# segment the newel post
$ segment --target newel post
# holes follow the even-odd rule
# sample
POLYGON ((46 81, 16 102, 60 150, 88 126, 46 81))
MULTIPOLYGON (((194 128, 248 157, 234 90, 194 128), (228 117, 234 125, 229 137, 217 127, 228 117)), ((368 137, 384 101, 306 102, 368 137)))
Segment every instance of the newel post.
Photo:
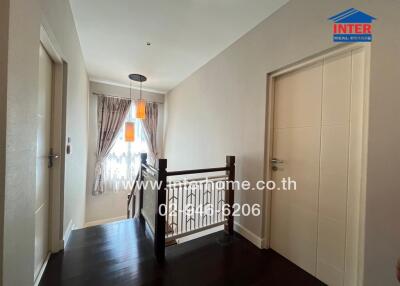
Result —
POLYGON ((157 192, 155 216, 155 227, 154 248, 155 254, 158 260, 160 261, 164 260, 165 256, 165 215, 161 215, 159 210, 161 209, 163 213, 166 206, 166 192, 167 170, 167 159, 159 159, 158 162, 159 171, 158 174, 158 186, 160 187, 157 192), (164 206, 160 208, 160 204, 164 206))
POLYGON ((227 188, 226 186, 225 193, 225 203, 228 204, 229 208, 229 214, 225 217, 226 221, 224 228, 225 233, 229 235, 233 235, 233 227, 234 223, 233 216, 234 192, 235 170, 235 156, 226 156, 226 165, 227 169, 226 173, 228 177, 227 188))

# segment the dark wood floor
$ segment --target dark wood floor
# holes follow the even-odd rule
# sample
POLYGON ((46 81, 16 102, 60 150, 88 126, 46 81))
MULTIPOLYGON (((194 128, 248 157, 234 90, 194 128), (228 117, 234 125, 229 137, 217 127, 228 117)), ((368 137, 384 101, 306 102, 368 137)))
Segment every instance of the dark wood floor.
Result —
POLYGON ((40 284, 42 286, 66 285, 70 286, 91 285, 97 286, 108 285, 112 286, 129 285, 232 285, 293 285, 300 286, 325 285, 296 266, 272 250, 260 250, 249 242, 239 235, 235 235, 231 241, 227 243, 222 242, 223 233, 212 234, 186 243, 168 247, 166 251, 166 262, 161 265, 154 259, 151 241, 138 220, 128 220, 115 223, 78 230, 72 232, 69 243, 65 250, 51 257, 40 284))

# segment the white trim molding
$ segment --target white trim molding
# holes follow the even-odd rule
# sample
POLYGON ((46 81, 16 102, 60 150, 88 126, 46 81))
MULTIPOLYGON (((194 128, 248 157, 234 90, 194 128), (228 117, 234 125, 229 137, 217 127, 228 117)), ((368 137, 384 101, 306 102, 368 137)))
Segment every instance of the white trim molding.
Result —
POLYGON ((85 223, 84 227, 89 227, 104 224, 105 224, 127 219, 126 218, 126 216, 119 216, 121 217, 117 217, 106 219, 97 220, 88 222, 85 223))
POLYGON ((60 154, 60 159, 56 161, 53 167, 50 171, 50 177, 49 181, 51 190, 50 195, 49 208, 49 249, 53 254, 63 249, 63 223, 64 195, 65 155, 63 150, 65 150, 66 118, 66 98, 67 74, 66 70, 67 66, 63 59, 63 55, 54 35, 45 19, 42 19, 40 30, 40 41, 43 47, 46 51, 53 62, 53 76, 52 105, 51 142, 51 147, 55 154, 60 154))
POLYGON ((263 239, 252 232, 243 226, 238 223, 239 222, 234 222, 234 230, 245 238, 259 248, 262 249, 264 244, 264 239, 263 239))
POLYGON ((75 228, 75 225, 73 223, 71 219, 70 222, 69 222, 66 230, 63 237, 63 244, 64 248, 65 248, 67 244, 71 234, 72 230, 76 229, 75 228))
POLYGON ((38 286, 40 282, 47 265, 51 255, 51 253, 49 252, 36 278, 34 282, 34 286, 38 286))

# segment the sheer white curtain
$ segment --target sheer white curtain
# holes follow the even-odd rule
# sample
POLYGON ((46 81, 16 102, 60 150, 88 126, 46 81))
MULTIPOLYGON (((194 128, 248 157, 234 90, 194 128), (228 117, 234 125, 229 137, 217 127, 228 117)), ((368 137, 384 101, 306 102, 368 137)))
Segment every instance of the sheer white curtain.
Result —
POLYGON ((104 192, 113 192, 130 191, 132 187, 133 182, 140 167, 140 153, 147 153, 148 149, 142 125, 142 123, 134 117, 135 111, 135 105, 132 103, 130 112, 126 118, 124 123, 127 121, 135 122, 135 142, 126 142, 124 138, 124 124, 120 130, 113 146, 104 163, 104 192))

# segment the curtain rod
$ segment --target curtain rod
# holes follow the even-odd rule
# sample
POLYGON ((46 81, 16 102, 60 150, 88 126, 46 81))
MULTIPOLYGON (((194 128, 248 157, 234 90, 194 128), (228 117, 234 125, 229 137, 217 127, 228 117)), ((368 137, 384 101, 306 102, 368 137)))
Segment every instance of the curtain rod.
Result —
MULTIPOLYGON (((98 96, 102 96, 114 98, 123 99, 130 99, 129 97, 125 97, 110 95, 94 92, 92 92, 92 94, 98 96)), ((150 101, 145 99, 145 101, 151 103, 164 104, 164 102, 154 101, 150 101)), ((137 99, 133 98, 132 97, 132 101, 134 101, 137 99)))

